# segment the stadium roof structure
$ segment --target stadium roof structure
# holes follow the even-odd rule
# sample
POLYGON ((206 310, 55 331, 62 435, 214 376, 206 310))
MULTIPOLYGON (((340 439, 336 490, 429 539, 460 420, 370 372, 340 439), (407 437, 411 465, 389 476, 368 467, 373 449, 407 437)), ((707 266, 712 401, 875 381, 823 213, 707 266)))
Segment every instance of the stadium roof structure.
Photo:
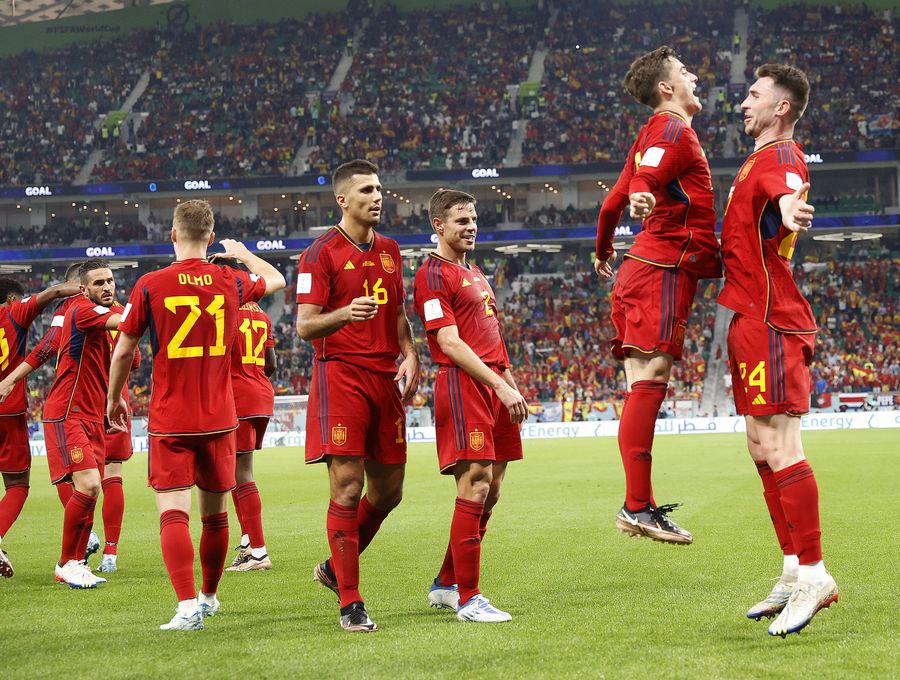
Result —
POLYGON ((129 2, 121 0, 3 0, 0 4, 0 26, 8 26, 23 23, 49 21, 57 19, 124 9, 128 6, 141 5, 155 5, 171 3, 175 0, 140 0, 129 2))

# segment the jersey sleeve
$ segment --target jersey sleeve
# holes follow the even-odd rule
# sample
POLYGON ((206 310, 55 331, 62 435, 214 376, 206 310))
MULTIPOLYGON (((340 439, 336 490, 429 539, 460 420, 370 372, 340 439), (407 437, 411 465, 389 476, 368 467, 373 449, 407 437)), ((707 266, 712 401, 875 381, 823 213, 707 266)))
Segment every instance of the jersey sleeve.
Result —
POLYGON ((231 270, 234 275, 238 291, 239 303, 239 307, 249 302, 257 302, 265 296, 266 290, 266 284, 265 279, 255 274, 249 274, 240 270, 231 270))
POLYGON ((636 169, 629 185, 628 193, 643 192, 656 193, 680 175, 689 164, 694 154, 692 131, 679 120, 674 118, 665 123, 659 122, 647 137, 639 159, 636 151, 635 156, 636 169))
POLYGON ((47 331, 41 340, 25 358, 25 362, 34 369, 37 369, 53 357, 57 356, 60 344, 60 335, 64 321, 64 315, 61 310, 57 310, 51 320, 51 324, 47 331))
POLYGON ((34 295, 20 300, 9 308, 10 313, 17 324, 27 329, 42 311, 37 305, 37 299, 34 295))
POLYGON ((440 268, 435 267, 429 270, 427 261, 417 276, 416 289, 417 302, 416 307, 427 332, 435 332, 441 328, 457 324, 452 305, 452 301, 448 293, 448 282, 440 268))
POLYGON ((605 198, 601 207, 598 217, 596 248, 595 252, 597 259, 605 261, 610 259, 614 251, 613 242, 615 231, 624 210, 629 205, 629 195, 628 190, 631 177, 633 173, 633 162, 630 156, 615 185, 605 198))
POLYGON ((74 312, 74 316, 75 324, 78 329, 83 331, 92 330, 106 330, 105 326, 108 319, 113 315, 119 313, 109 308, 101 305, 79 305, 74 312))
POLYGON ((298 266, 297 277, 296 300, 297 304, 311 304, 323 307, 328 303, 330 289, 330 262, 327 251, 320 249, 314 259, 309 257, 309 248, 302 256, 298 266))
POLYGON ((130 298, 123 311, 118 329, 119 331, 138 338, 142 336, 147 328, 149 323, 150 313, 148 296, 144 294, 144 288, 143 281, 139 279, 132 291, 130 298))

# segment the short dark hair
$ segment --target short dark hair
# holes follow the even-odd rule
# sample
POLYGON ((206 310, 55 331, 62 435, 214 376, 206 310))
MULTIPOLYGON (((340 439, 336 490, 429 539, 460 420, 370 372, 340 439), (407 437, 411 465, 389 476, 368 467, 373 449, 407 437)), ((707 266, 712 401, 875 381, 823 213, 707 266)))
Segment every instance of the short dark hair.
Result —
POLYGON ((791 112, 794 123, 802 116, 808 106, 810 87, 808 79, 804 71, 792 66, 783 64, 769 64, 758 67, 755 72, 757 78, 770 77, 776 86, 784 89, 790 94, 788 100, 791 105, 791 112))
POLYGON ((341 186, 355 175, 373 175, 378 173, 378 168, 375 164, 363 159, 354 159, 337 167, 334 171, 332 177, 333 190, 336 196, 341 193, 341 186))
POLYGON ((432 225, 435 218, 443 219, 451 208, 458 206, 469 204, 476 205, 475 197, 463 191, 441 189, 433 194, 429 203, 429 215, 432 225))
POLYGON ((82 264, 82 262, 76 262, 68 266, 66 270, 64 280, 66 282, 73 282, 79 279, 80 277, 79 271, 82 264))
POLYGON ((103 259, 89 259, 81 264, 79 268, 79 277, 82 284, 87 284, 88 280, 88 274, 92 271, 111 267, 108 261, 103 259))
POLYGON ((656 108, 661 102, 661 96, 656 85, 662 80, 667 77, 670 66, 668 62, 670 58, 678 58, 676 53, 671 47, 663 45, 650 52, 641 55, 632 62, 623 80, 623 88, 639 102, 651 108, 656 108))
POLYGON ((192 199, 179 204, 174 211, 173 225, 178 233, 182 235, 188 241, 197 243, 207 242, 214 228, 215 218, 213 208, 208 201, 200 199, 192 199))
POLYGON ((24 297, 25 293, 25 288, 23 284, 13 278, 7 277, 0 277, 0 304, 5 304, 11 296, 18 298, 24 297))

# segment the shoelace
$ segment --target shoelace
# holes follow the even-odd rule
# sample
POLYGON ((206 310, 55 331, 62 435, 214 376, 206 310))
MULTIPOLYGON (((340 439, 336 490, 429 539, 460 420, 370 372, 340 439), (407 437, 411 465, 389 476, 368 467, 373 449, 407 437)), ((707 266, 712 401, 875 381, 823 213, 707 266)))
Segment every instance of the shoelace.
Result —
POLYGON ((682 506, 682 503, 673 503, 660 506, 654 509, 656 513, 657 512, 665 515, 673 511, 682 506))

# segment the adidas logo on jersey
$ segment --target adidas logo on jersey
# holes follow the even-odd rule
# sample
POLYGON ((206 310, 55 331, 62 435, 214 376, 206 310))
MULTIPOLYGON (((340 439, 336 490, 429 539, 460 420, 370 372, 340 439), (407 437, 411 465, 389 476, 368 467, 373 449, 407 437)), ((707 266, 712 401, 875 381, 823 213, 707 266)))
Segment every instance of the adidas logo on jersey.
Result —
POLYGON ((463 279, 461 286, 462 287, 466 287, 471 286, 471 284, 467 279, 463 279))
POLYGON ((753 405, 766 405, 767 402, 761 394, 759 394, 754 398, 753 402, 752 400, 753 405))
POLYGON ((353 270, 356 268, 353 264, 352 262, 348 261, 344 266, 344 270, 353 270))

